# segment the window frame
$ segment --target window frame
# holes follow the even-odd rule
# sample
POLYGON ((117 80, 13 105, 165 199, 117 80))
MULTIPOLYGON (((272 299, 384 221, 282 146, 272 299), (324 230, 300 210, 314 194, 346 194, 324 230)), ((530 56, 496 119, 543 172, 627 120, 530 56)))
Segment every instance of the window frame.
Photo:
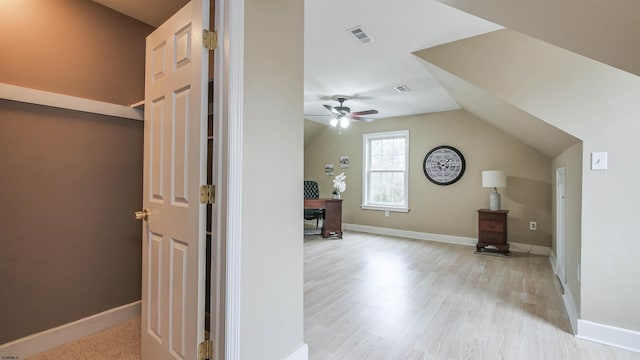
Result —
POLYGON ((409 162, 410 164, 409 143, 410 136, 408 128, 405 130, 401 130, 384 132, 370 133, 363 134, 363 161, 362 184, 362 201, 361 208, 367 210, 393 211, 396 212, 409 212, 409 162), (400 206, 373 204, 369 203, 368 192, 369 194, 370 164, 370 144, 372 140, 378 140, 394 138, 400 138, 402 137, 405 141, 404 178, 404 204, 400 206))

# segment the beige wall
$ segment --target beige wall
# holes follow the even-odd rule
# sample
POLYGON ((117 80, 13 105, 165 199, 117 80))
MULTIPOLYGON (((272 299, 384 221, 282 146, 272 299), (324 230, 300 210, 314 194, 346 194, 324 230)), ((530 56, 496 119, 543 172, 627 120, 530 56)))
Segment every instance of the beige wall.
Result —
MULTIPOLYGON (((556 199, 556 169, 564 167, 566 172, 565 178, 566 182, 565 207, 566 219, 565 270, 567 285, 576 306, 576 311, 580 312, 580 280, 578 277, 579 268, 581 264, 581 218, 582 196, 582 159, 583 147, 582 143, 578 143, 565 151, 552 161, 551 172, 553 187, 552 199, 556 199)), ((555 229, 556 221, 556 203, 554 200, 552 206, 553 207, 552 216, 554 226, 552 234, 553 240, 553 253, 558 255, 555 229)))
POLYGON ((347 155, 350 159, 350 167, 344 170, 347 175, 347 189, 344 194, 343 221, 349 223, 413 231, 476 238, 477 234, 477 208, 488 208, 490 189, 481 187, 481 170, 498 169, 506 171, 508 176, 508 188, 499 190, 502 195, 502 208, 510 210, 508 234, 510 242, 551 247, 551 186, 549 180, 550 160, 515 138, 462 110, 380 120, 370 123, 355 123, 339 135, 337 129, 328 127, 320 132, 305 148, 305 179, 318 180, 322 197, 331 197, 333 177, 324 175, 324 164, 333 163, 336 168, 336 175, 341 172, 338 161, 340 156, 347 155), (409 199, 410 213, 392 212, 389 217, 384 217, 384 212, 360 209, 362 194, 362 133, 408 129, 410 133, 410 160, 409 199), (466 159, 466 170, 461 180, 449 186, 439 186, 427 181, 422 169, 424 157, 429 150, 438 145, 451 145, 460 150, 466 159), (529 231, 529 221, 538 221, 538 231, 529 231))
POLYGON ((303 123, 299 120, 303 112, 303 40, 304 2, 284 0, 249 0, 244 2, 244 79, 242 131, 242 206, 240 280, 240 359, 286 359, 303 345, 303 247, 301 222, 303 214, 302 186, 303 168, 303 123))
POLYGON ((0 82, 113 103, 128 105, 144 99, 144 55, 145 37, 154 29, 147 25, 90 1, 82 0, 11 0, 0 2, 0 48, 2 52, 0 59, 0 82))
POLYGON ((575 54, 507 29, 421 51, 419 57, 550 124, 581 139, 583 143, 582 168, 581 274, 580 319, 640 332, 640 288, 636 285, 640 276, 640 268, 637 258, 640 248, 638 238, 637 201, 640 196, 640 169, 634 165, 640 148, 637 136, 640 131, 640 77, 575 54), (591 152, 608 152, 609 167, 606 171, 590 170, 591 152))
POLYGON ((509 28, 635 74, 640 75, 640 45, 635 36, 640 33, 640 23, 637 16, 640 11, 640 4, 637 0, 593 1, 557 0, 521 0, 517 1, 505 0, 437 0, 443 3, 509 28))

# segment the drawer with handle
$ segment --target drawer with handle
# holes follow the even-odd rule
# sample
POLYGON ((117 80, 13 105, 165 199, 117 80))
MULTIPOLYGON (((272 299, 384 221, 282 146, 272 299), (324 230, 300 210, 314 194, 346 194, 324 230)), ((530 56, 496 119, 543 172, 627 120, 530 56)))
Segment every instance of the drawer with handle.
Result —
POLYGON ((501 232, 505 231, 504 230, 505 223, 502 221, 495 221, 481 220, 479 224, 479 227, 480 231, 501 232))

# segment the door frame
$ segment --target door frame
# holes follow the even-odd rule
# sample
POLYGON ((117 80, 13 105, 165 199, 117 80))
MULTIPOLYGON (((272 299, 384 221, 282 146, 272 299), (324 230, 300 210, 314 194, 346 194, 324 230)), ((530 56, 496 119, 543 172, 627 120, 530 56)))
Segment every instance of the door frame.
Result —
POLYGON ((242 205, 242 189, 243 179, 242 168, 243 138, 243 100, 244 38, 244 0, 215 0, 215 27, 218 33, 219 51, 214 51, 214 110, 214 123, 218 124, 220 144, 218 157, 227 161, 219 161, 218 174, 219 183, 222 187, 219 192, 221 196, 217 218, 220 234, 225 243, 225 300, 224 359, 240 359, 240 284, 242 205))
POLYGON ((566 167, 560 167, 556 169, 556 253, 556 272, 563 287, 566 285, 566 195, 567 191, 566 186, 566 167))

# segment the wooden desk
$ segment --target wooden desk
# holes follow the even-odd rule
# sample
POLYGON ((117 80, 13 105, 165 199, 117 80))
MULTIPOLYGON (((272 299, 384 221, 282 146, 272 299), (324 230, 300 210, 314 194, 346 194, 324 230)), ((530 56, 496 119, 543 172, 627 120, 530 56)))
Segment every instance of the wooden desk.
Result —
POLYGON ((326 199, 324 198, 310 199, 304 198, 304 209, 325 209, 325 217, 321 231, 323 239, 329 237, 332 233, 336 233, 339 238, 342 239, 343 232, 342 231, 342 199, 326 199))

